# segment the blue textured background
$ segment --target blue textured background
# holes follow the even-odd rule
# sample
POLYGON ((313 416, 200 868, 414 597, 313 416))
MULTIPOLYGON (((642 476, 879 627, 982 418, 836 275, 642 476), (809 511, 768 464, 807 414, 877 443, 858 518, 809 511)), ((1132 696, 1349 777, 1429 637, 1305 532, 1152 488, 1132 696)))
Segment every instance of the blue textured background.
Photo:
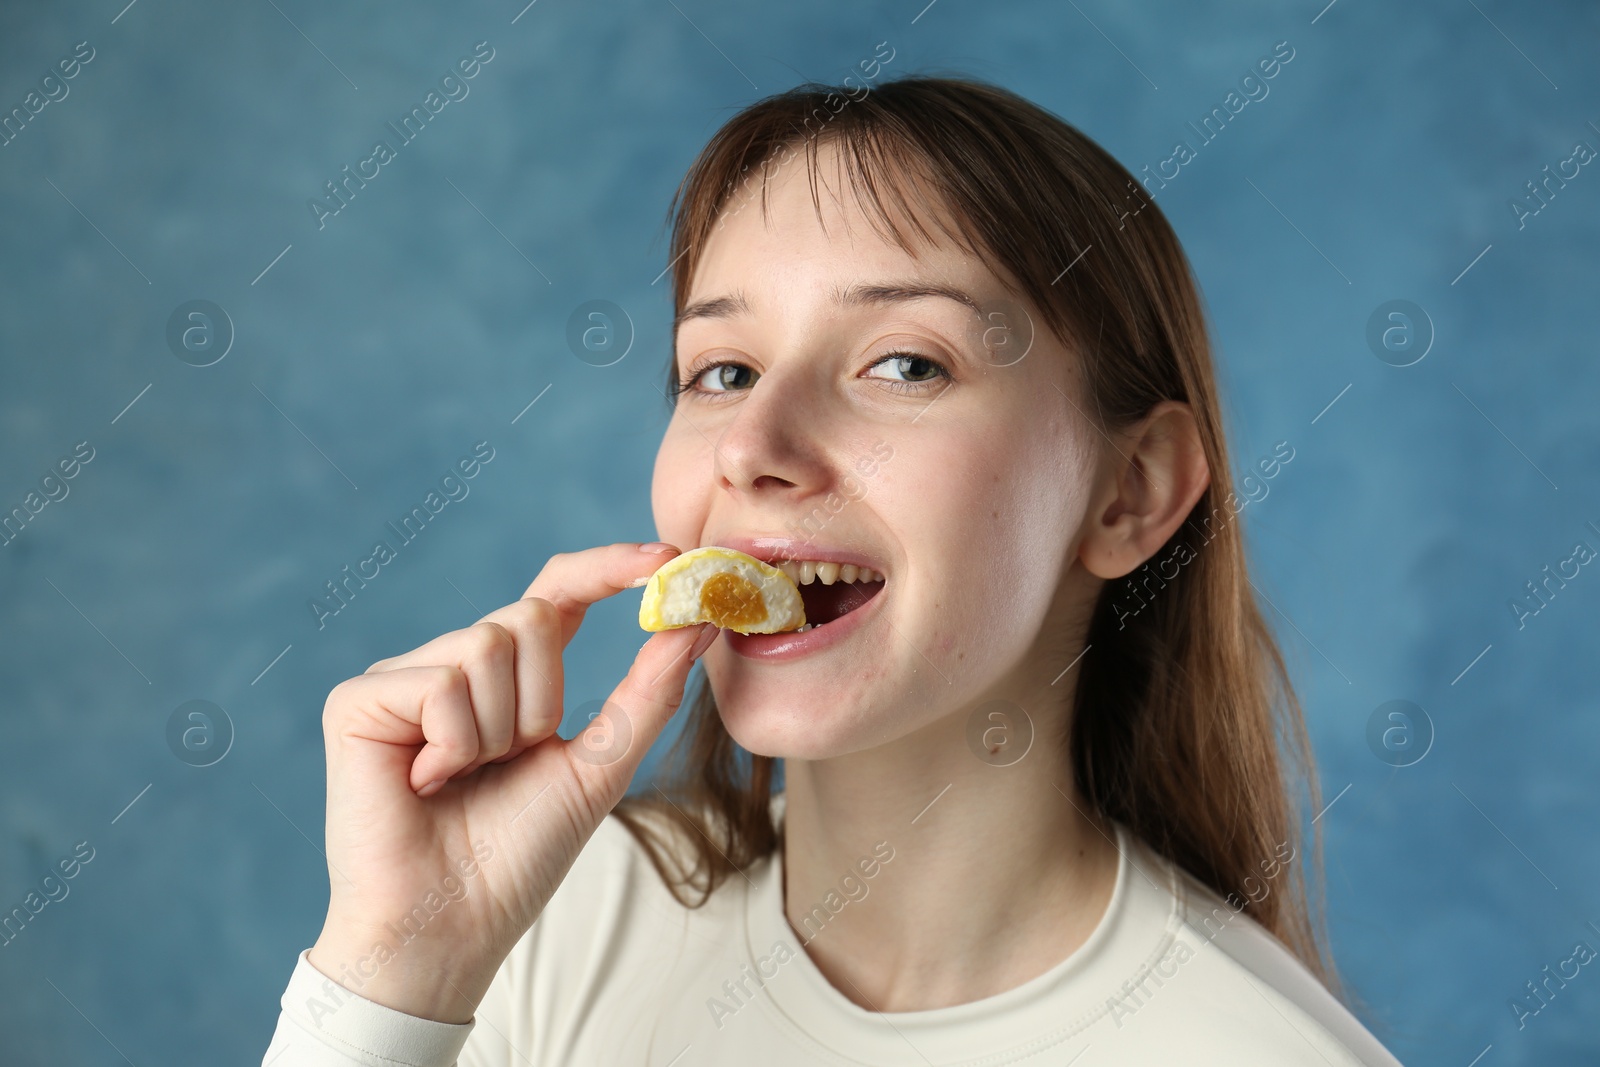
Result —
MULTIPOLYGON (((1600 7, 1574 2, 1293 3, 822 3, 757 9, 709 0, 612 3, 499 3, 353 5, 115 1, 0 8, 0 109, 9 110, 81 39, 97 55, 0 155, 0 510, 17 505, 59 458, 87 439, 97 456, 0 556, 0 909, 9 910, 81 839, 97 851, 70 889, 0 952, 0 1057, 7 1065, 257 1062, 295 955, 316 936, 326 899, 320 707, 338 680, 516 597, 551 552, 653 534, 647 495, 669 314, 661 220, 672 189, 704 139, 737 107, 805 78, 838 79, 887 39, 894 73, 950 68, 1001 82, 1074 122, 1134 170, 1154 164, 1281 39, 1296 57, 1157 200, 1187 245, 1213 315, 1235 458, 1241 465, 1288 439, 1297 456, 1244 513, 1257 571, 1302 688, 1328 799, 1329 883, 1335 953, 1379 1033, 1408 1065, 1600 1063, 1600 964, 1590 966, 1520 1031, 1507 1001, 1582 939, 1600 949, 1595 630, 1600 568, 1588 566, 1520 631, 1507 601, 1581 539, 1600 549, 1595 305, 1600 166, 1588 166, 1520 231, 1507 200, 1582 140, 1600 148, 1600 7), (306 603, 481 439, 497 456, 415 543, 319 632, 306 603), (482 39, 496 58, 320 232, 306 202, 482 39), (567 350, 565 324, 576 305, 598 297, 627 308, 639 334, 627 359, 596 369, 567 350), (1396 697, 1423 705, 1438 734, 1426 759, 1397 771, 1375 758, 1364 735, 1371 710, 1396 697), (191 298, 222 304, 238 333, 228 357, 205 369, 179 362, 164 340, 168 315, 191 298), (1421 303, 1438 332, 1428 357, 1405 369, 1375 359, 1364 338, 1369 314, 1396 297, 1421 303), (238 735, 222 763, 195 770, 167 750, 167 716, 190 698, 225 707, 238 735)), ((570 708, 607 692, 641 639, 622 597, 597 609, 570 657, 570 708)))

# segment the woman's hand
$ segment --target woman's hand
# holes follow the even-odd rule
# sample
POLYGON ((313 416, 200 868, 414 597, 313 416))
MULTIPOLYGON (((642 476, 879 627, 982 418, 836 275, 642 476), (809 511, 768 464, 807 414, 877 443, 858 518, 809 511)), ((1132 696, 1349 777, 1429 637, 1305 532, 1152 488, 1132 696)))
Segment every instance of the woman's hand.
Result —
POLYGON ((569 742, 556 735, 563 708, 562 653, 592 603, 640 583, 679 550, 668 546, 615 545, 552 557, 520 600, 341 683, 328 696, 323 717, 328 773, 326 844, 332 894, 326 923, 308 958, 316 968, 361 996, 412 1015, 455 1023, 469 1021, 498 967, 545 906, 600 821, 621 800, 640 761, 680 702, 690 667, 718 632, 709 624, 652 634, 597 718, 569 742))

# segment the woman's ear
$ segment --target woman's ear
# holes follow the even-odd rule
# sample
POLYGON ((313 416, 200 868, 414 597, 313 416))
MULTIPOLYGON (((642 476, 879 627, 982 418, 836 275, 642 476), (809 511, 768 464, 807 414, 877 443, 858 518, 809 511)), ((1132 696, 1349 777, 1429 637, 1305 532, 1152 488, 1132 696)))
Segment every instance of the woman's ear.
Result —
POLYGON ((1103 441, 1095 489, 1078 555, 1092 575, 1108 580, 1125 576, 1155 554, 1187 517, 1210 482, 1210 471, 1193 412, 1186 403, 1171 400, 1158 403, 1135 425, 1103 441))

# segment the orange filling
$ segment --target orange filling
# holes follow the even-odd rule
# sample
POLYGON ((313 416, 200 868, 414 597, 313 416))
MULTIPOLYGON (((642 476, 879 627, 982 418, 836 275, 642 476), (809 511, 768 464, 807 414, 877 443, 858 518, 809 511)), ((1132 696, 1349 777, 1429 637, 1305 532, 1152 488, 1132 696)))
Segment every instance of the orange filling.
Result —
POLYGON ((743 631, 765 621, 767 612, 759 589, 747 579, 735 573, 723 572, 713 575, 703 583, 700 594, 700 608, 709 621, 718 627, 743 631))

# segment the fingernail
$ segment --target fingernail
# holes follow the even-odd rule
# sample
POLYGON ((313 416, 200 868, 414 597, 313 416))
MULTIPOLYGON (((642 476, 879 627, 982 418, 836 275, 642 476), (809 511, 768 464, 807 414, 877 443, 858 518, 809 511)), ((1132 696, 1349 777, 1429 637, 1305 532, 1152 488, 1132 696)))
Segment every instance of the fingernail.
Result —
POLYGON ((426 797, 431 795, 443 786, 445 780, 441 779, 437 779, 428 783, 417 792, 418 797, 426 797))
POLYGON ((641 576, 629 582, 627 588, 635 588, 643 586, 649 582, 651 576, 641 576))
POLYGON ((719 628, 712 624, 706 622, 701 633, 690 650, 689 659, 691 663, 695 661, 708 650, 720 632, 719 628))
POLYGON ((644 553, 661 554, 675 554, 679 551, 677 547, 672 545, 661 542, 641 544, 639 550, 644 553))

